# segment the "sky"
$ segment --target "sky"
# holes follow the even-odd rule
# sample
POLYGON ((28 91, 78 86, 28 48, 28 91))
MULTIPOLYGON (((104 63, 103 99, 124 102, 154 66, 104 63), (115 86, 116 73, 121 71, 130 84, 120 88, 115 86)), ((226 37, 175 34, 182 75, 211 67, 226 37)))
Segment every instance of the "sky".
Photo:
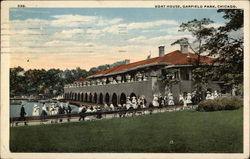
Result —
POLYGON ((88 70, 93 67, 105 64, 111 64, 118 61, 128 59, 132 62, 146 59, 149 54, 152 58, 158 56, 158 47, 164 44, 166 53, 179 49, 178 45, 171 46, 171 43, 180 38, 186 37, 190 39, 194 38, 187 32, 178 32, 180 23, 195 19, 209 18, 215 22, 211 26, 217 27, 223 25, 226 21, 222 17, 223 13, 217 13, 217 9, 193 9, 151 8, 58 8, 12 8, 9 10, 10 30, 10 39, 11 67, 15 67, 20 66, 26 69, 48 69, 52 68, 69 69, 73 69, 77 67, 88 70))

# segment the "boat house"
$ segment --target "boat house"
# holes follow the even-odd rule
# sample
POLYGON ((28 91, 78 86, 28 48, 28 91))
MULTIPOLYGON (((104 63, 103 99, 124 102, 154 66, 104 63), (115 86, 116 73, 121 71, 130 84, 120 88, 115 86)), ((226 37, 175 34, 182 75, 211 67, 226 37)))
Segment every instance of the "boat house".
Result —
MULTIPOLYGON (((176 50, 165 55, 164 46, 159 46, 159 56, 154 58, 150 58, 140 61, 131 63, 127 59, 125 64, 112 67, 89 76, 85 79, 80 79, 71 84, 65 85, 64 90, 64 98, 70 100, 95 103, 100 105, 105 104, 112 104, 116 106, 119 104, 125 104, 128 96, 130 97, 135 96, 137 97, 144 96, 147 101, 152 101, 154 94, 160 94, 164 96, 170 92, 173 94, 174 100, 178 103, 179 94, 184 93, 191 93, 194 89, 195 84, 192 78, 192 70, 194 67, 194 63, 197 58, 197 55, 188 51, 188 45, 182 44, 180 46, 180 50, 176 50)), ((214 58, 203 56, 199 59, 201 64, 211 64, 214 58)), ((220 85, 214 81, 209 81, 208 85, 210 89, 220 91, 220 85)))

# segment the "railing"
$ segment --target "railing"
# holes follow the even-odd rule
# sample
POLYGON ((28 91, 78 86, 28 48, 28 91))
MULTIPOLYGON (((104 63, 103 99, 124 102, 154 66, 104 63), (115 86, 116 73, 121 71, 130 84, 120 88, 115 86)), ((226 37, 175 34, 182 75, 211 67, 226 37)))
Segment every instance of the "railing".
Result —
POLYGON ((64 86, 64 88, 71 88, 86 87, 97 86, 101 86, 105 85, 103 86, 108 85, 117 85, 127 83, 131 83, 140 82, 149 81, 149 79, 144 79, 146 80, 140 80, 126 81, 125 83, 125 81, 113 83, 109 82, 110 83, 100 84, 95 83, 97 84, 88 84, 82 85, 78 84, 80 85, 74 84, 70 84, 70 86, 64 86))

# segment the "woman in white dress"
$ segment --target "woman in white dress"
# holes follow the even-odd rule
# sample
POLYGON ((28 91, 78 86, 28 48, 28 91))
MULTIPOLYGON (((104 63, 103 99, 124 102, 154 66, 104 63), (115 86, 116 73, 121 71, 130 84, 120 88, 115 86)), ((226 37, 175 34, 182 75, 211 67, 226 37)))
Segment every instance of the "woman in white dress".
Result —
POLYGON ((152 103, 154 107, 159 107, 158 96, 156 95, 154 95, 152 103))
POLYGON ((37 104, 34 104, 32 115, 33 116, 39 116, 39 109, 40 109, 37 104))
POLYGON ((172 93, 169 93, 168 96, 168 104, 169 106, 174 105, 174 99, 172 93))
POLYGON ((188 93, 187 96, 187 105, 192 104, 192 98, 191 93, 188 93))

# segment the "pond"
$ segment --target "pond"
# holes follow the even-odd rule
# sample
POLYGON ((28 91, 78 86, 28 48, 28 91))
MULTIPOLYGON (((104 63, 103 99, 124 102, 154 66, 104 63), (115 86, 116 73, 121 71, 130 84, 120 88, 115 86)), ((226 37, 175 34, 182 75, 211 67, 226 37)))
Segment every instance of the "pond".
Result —
MULTIPOLYGON (((39 110, 39 114, 41 114, 42 110, 43 103, 39 102, 32 102, 22 101, 24 104, 25 111, 27 114, 27 116, 32 116, 32 115, 34 104, 37 104, 40 109, 39 110)), ((21 105, 13 104, 11 104, 10 107, 10 117, 20 117, 20 113, 21 105)), ((74 113, 78 112, 78 107, 74 105, 71 105, 70 103, 70 105, 72 109, 72 113, 74 113)), ((46 103, 46 105, 49 109, 51 105, 55 103, 46 103)), ((66 107, 66 103, 62 103, 64 104, 62 105, 66 107)), ((60 104, 59 105, 60 107, 60 104)))

